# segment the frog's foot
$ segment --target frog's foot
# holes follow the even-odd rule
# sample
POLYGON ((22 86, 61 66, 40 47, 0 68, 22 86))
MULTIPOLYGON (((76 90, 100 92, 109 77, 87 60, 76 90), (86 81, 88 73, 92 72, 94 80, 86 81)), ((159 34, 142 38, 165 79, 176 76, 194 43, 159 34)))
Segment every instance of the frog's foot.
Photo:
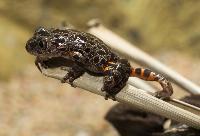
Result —
POLYGON ((163 90, 161 91, 159 91, 155 93, 155 97, 159 98, 163 100, 169 100, 171 95, 173 94, 173 89, 171 84, 168 80, 164 79, 166 80, 161 82, 163 83, 160 83, 163 88, 163 90))
POLYGON ((74 66, 70 68, 69 72, 65 75, 61 81, 61 83, 66 83, 68 79, 69 84, 73 87, 77 87, 73 84, 73 81, 83 75, 85 71, 84 70, 84 69, 77 65, 74 65, 74 66))
POLYGON ((170 99, 170 95, 165 91, 159 91, 157 92, 156 92, 154 96, 160 99, 165 100, 169 100, 170 99))
POLYGON ((110 94, 106 92, 105 96, 105 100, 108 100, 108 98, 113 99, 111 100, 116 101, 115 94, 110 94))

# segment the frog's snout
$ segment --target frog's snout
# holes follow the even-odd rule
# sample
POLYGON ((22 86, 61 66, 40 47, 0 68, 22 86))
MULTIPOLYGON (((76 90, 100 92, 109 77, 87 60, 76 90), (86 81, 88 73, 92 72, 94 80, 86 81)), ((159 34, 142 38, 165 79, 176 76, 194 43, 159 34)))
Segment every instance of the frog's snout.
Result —
POLYGON ((29 39, 27 42, 25 47, 27 52, 31 52, 33 49, 32 39, 29 39))
POLYGON ((38 51, 37 47, 37 43, 35 39, 32 38, 28 40, 25 47, 27 52, 34 55, 34 53, 38 52, 37 49, 38 51))

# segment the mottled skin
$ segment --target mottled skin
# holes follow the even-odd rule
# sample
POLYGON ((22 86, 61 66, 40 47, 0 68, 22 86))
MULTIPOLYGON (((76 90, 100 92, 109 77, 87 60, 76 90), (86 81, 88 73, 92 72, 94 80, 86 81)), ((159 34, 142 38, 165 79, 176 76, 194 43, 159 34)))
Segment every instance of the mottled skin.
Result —
POLYGON ((26 50, 31 54, 36 56, 36 62, 37 67, 39 62, 44 67, 48 67, 42 62, 54 57, 61 57, 73 60, 75 63, 71 68, 68 74, 63 78, 62 82, 64 83, 68 80, 73 87, 73 81, 78 78, 82 75, 87 71, 104 76, 103 81, 104 84, 101 90, 106 92, 106 99, 109 97, 115 99, 115 95, 125 86, 127 81, 130 76, 135 76, 148 81, 157 81, 162 85, 163 90, 158 92, 156 96, 160 98, 168 98, 173 92, 171 84, 162 76, 151 71, 151 70, 140 68, 132 68, 129 63, 126 59, 122 59, 117 55, 111 51, 103 41, 96 37, 88 33, 75 30, 71 29, 66 29, 54 28, 48 29, 41 27, 36 30, 32 38, 28 39, 26 46, 26 50))

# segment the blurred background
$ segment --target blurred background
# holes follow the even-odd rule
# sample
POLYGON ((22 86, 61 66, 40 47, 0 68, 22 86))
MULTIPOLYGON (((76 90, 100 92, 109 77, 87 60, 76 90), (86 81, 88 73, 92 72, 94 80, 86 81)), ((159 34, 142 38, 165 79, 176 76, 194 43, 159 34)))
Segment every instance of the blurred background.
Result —
MULTIPOLYGON (((169 0, 165 1, 161 0, 154 1, 138 0, 70 0, 0 0, 0 135, 3 136, 67 136, 103 136, 118 135, 112 126, 104 120, 104 116, 109 108, 116 103, 110 100, 106 102, 103 98, 79 89, 72 88, 67 84, 62 84, 58 81, 42 76, 34 65, 34 57, 28 54, 25 50, 25 44, 28 39, 32 35, 34 30, 39 26, 57 27, 64 21, 72 25, 81 30, 86 30, 86 23, 93 18, 99 18, 104 25, 121 36, 147 52, 194 82, 200 85, 200 78, 199 73, 200 61, 200 1, 192 0, 169 0)), ((181 89, 175 86, 175 94, 176 98, 183 97, 186 93, 181 92, 181 89)))

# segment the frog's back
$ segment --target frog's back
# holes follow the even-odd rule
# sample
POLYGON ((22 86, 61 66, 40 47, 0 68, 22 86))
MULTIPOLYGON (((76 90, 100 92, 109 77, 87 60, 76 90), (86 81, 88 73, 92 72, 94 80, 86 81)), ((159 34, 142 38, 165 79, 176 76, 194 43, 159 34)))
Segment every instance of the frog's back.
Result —
POLYGON ((69 29, 68 32, 69 41, 72 41, 73 45, 72 48, 73 51, 81 53, 83 55, 84 59, 85 62, 80 62, 85 64, 89 70, 94 71, 102 71, 104 66, 109 62, 115 62, 119 59, 117 55, 113 53, 110 49, 103 41, 96 37, 88 33, 69 29))

